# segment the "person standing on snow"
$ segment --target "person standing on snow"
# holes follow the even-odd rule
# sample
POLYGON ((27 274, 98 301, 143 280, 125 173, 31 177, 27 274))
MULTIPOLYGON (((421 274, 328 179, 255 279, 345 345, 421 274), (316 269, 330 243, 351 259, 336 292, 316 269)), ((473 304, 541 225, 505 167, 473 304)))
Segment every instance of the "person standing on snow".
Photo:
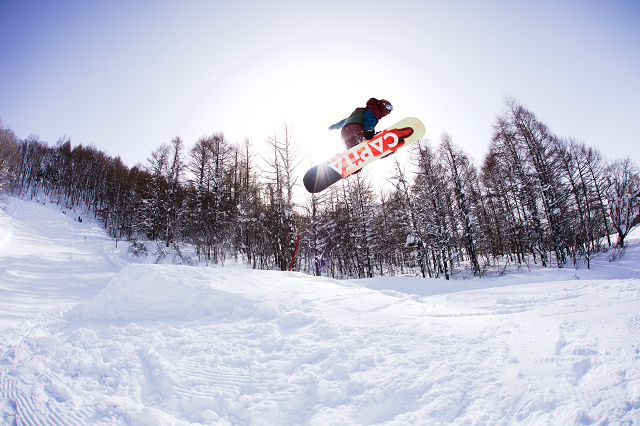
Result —
POLYGON ((371 98, 367 102, 365 108, 357 108, 346 118, 330 126, 329 130, 341 129, 341 136, 347 149, 349 149, 366 140, 372 139, 375 134, 375 127, 379 120, 389 114, 393 109, 392 105, 388 100, 371 98))

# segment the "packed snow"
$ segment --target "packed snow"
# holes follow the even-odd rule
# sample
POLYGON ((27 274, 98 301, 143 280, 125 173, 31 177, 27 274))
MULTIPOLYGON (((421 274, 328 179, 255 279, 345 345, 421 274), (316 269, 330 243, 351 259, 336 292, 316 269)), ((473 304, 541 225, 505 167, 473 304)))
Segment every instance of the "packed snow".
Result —
POLYGON ((210 267, 153 263, 154 257, 136 258, 127 253, 127 243, 109 240, 98 223, 88 218, 79 223, 77 212, 62 212, 56 204, 12 198, 0 217, 0 424, 35 425, 374 425, 629 425, 640 422, 640 231, 630 234, 625 255, 611 262, 613 249, 592 259, 592 269, 580 268, 514 270, 501 277, 444 281, 410 277, 379 277, 375 279, 342 281, 290 272, 250 270, 240 266, 210 267))

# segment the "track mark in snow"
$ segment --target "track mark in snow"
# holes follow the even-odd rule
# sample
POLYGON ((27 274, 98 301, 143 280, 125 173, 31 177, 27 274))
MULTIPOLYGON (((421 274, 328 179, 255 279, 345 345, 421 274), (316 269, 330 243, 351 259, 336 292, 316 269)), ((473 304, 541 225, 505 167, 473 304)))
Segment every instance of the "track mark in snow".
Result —
POLYGON ((209 372, 209 373, 190 374, 185 370, 185 374, 174 378, 175 393, 185 397, 191 398, 195 395, 206 397, 210 397, 223 391, 227 391, 235 395, 259 393, 268 390, 269 386, 268 382, 261 380, 256 380, 251 376, 240 372, 232 373, 209 372))
POLYGON ((407 335, 408 333, 404 330, 396 328, 396 329, 391 328, 391 329, 384 330, 383 333, 385 335, 397 337, 401 337, 407 335))
POLYGON ((15 419, 17 412, 15 380, 7 377, 7 372, 5 367, 0 370, 0 424, 3 420, 7 424, 15 424, 15 419))
POLYGON ((60 376, 50 371, 46 370, 42 372, 41 377, 48 379, 49 383, 44 385, 45 392, 51 397, 47 399, 48 416, 52 421, 61 426, 72 425, 84 425, 88 423, 87 411, 83 410, 78 411, 75 399, 77 398, 74 392, 68 388, 60 376))
POLYGON ((36 409, 33 403, 34 399, 32 395, 26 396, 20 391, 18 391, 16 397, 16 411, 18 419, 29 425, 47 426, 48 422, 42 422, 39 417, 47 417, 46 410, 42 409, 43 410, 36 409), (37 415, 40 411, 44 412, 42 416, 37 415))
POLYGON ((257 378, 255 374, 247 374, 245 369, 233 369, 217 366, 208 366, 195 361, 188 361, 179 363, 179 370, 171 374, 174 375, 175 387, 185 392, 191 392, 192 389, 202 393, 208 394, 211 390, 220 389, 224 389, 239 393, 251 393, 265 391, 268 387, 270 382, 268 380, 257 378))
POLYGON ((636 315, 627 319, 624 323, 625 327, 632 333, 638 337, 640 337, 640 315, 636 315))
POLYGON ((283 372, 286 374, 290 374, 297 369, 303 365, 308 364, 316 364, 328 358, 333 350, 331 347, 325 347, 311 353, 301 354, 293 361, 283 368, 283 372))

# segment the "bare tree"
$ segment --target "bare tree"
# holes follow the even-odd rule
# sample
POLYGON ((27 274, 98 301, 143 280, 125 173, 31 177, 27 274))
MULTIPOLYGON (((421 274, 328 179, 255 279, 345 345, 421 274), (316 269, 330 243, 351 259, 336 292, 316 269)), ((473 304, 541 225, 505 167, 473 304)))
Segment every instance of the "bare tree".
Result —
POLYGON ((267 186, 268 212, 267 219, 275 265, 282 270, 287 270, 294 249, 296 229, 295 229, 293 193, 296 182, 295 170, 302 160, 300 156, 300 146, 293 136, 293 130, 288 124, 284 122, 281 132, 275 132, 274 136, 268 138, 267 143, 271 151, 271 155, 266 161, 268 166, 266 172, 268 180, 267 186))
POLYGON ((433 148, 428 140, 418 142, 416 146, 416 155, 415 159, 416 175, 412 191, 414 195, 419 201, 416 206, 417 222, 421 226, 422 243, 430 254, 433 267, 433 272, 436 278, 443 274, 448 281, 453 271, 453 259, 456 249, 455 233, 450 190, 444 166, 439 160, 437 153, 433 148))
POLYGON ((628 157, 622 160, 619 160, 613 163, 608 170, 607 178, 609 186, 607 192, 607 196, 612 223, 618 235, 618 247, 624 247, 624 240, 633 227, 640 212, 640 180, 639 171, 636 165, 628 157))
POLYGON ((10 128, 3 126, 0 120, 0 194, 1 194, 8 190, 10 185, 16 176, 20 163, 20 151, 18 141, 16 135, 10 128))
POLYGON ((147 172, 150 174, 151 178, 145 198, 143 214, 143 219, 141 228, 150 240, 155 241, 159 241, 163 239, 166 233, 167 227, 167 213, 166 209, 167 191, 167 182, 166 177, 169 173, 171 157, 171 147, 167 144, 163 144, 155 150, 154 150, 148 160, 147 172))
POLYGON ((585 170, 590 186, 593 188, 595 200, 594 202, 597 206, 601 215, 605 233, 609 247, 611 247, 609 221, 607 217, 605 203, 606 199, 605 188, 607 184, 606 173, 607 166, 600 153, 595 149, 582 144, 580 148, 580 157, 582 166, 585 170))
MULTIPOLYGON (((397 159, 395 159, 395 174, 391 181, 394 185, 395 189, 393 196, 395 207, 395 214, 391 216, 396 222, 396 226, 403 228, 401 231, 405 237, 404 244, 404 248, 411 250, 411 257, 415 259, 418 266, 423 277, 432 277, 428 247, 429 239, 426 234, 427 228, 423 222, 425 218, 420 213, 420 209, 419 205, 423 202, 414 190, 406 178, 406 174, 397 159)), ((385 218, 392 215, 384 214, 385 218)), ((386 203, 382 203, 383 207, 386 203)))
POLYGON ((193 189, 191 204, 191 217, 190 234, 198 256, 217 263, 224 260, 231 242, 229 227, 233 210, 231 204, 231 192, 234 176, 229 174, 230 164, 232 156, 232 148, 222 133, 217 133, 210 136, 200 138, 191 150, 188 168, 192 177, 190 183, 193 189))
POLYGON ((181 138, 176 137, 171 141, 170 148, 170 158, 166 177, 167 183, 167 196, 166 200, 167 216, 167 228, 165 236, 166 247, 173 243, 177 250, 179 251, 178 243, 180 238, 178 234, 182 231, 183 201, 183 177, 185 166, 182 156, 183 148, 183 142, 181 138))
POLYGON ((311 194, 307 197, 307 201, 305 206, 306 212, 304 227, 306 231, 304 234, 304 250, 309 269, 313 275, 319 276, 325 271, 329 264, 335 244, 333 236, 335 232, 335 224, 331 219, 328 199, 331 197, 331 192, 316 194, 311 194))
POLYGON ((478 258, 478 252, 474 222, 472 201, 470 197, 472 190, 471 183, 475 178, 475 172, 467 156, 462 152, 454 147, 450 136, 445 133, 442 137, 440 148, 441 156, 447 166, 448 179, 452 186, 458 212, 457 216, 462 230, 462 237, 466 251, 471 263, 472 275, 477 276, 481 274, 478 258))

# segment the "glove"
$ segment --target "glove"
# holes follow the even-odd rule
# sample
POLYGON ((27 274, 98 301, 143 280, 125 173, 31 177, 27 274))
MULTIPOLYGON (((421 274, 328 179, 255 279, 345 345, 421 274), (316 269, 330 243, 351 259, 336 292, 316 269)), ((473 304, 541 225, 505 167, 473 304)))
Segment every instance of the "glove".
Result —
POLYGON ((365 139, 368 140, 372 139, 373 138, 375 133, 374 129, 369 129, 365 130, 365 139))

